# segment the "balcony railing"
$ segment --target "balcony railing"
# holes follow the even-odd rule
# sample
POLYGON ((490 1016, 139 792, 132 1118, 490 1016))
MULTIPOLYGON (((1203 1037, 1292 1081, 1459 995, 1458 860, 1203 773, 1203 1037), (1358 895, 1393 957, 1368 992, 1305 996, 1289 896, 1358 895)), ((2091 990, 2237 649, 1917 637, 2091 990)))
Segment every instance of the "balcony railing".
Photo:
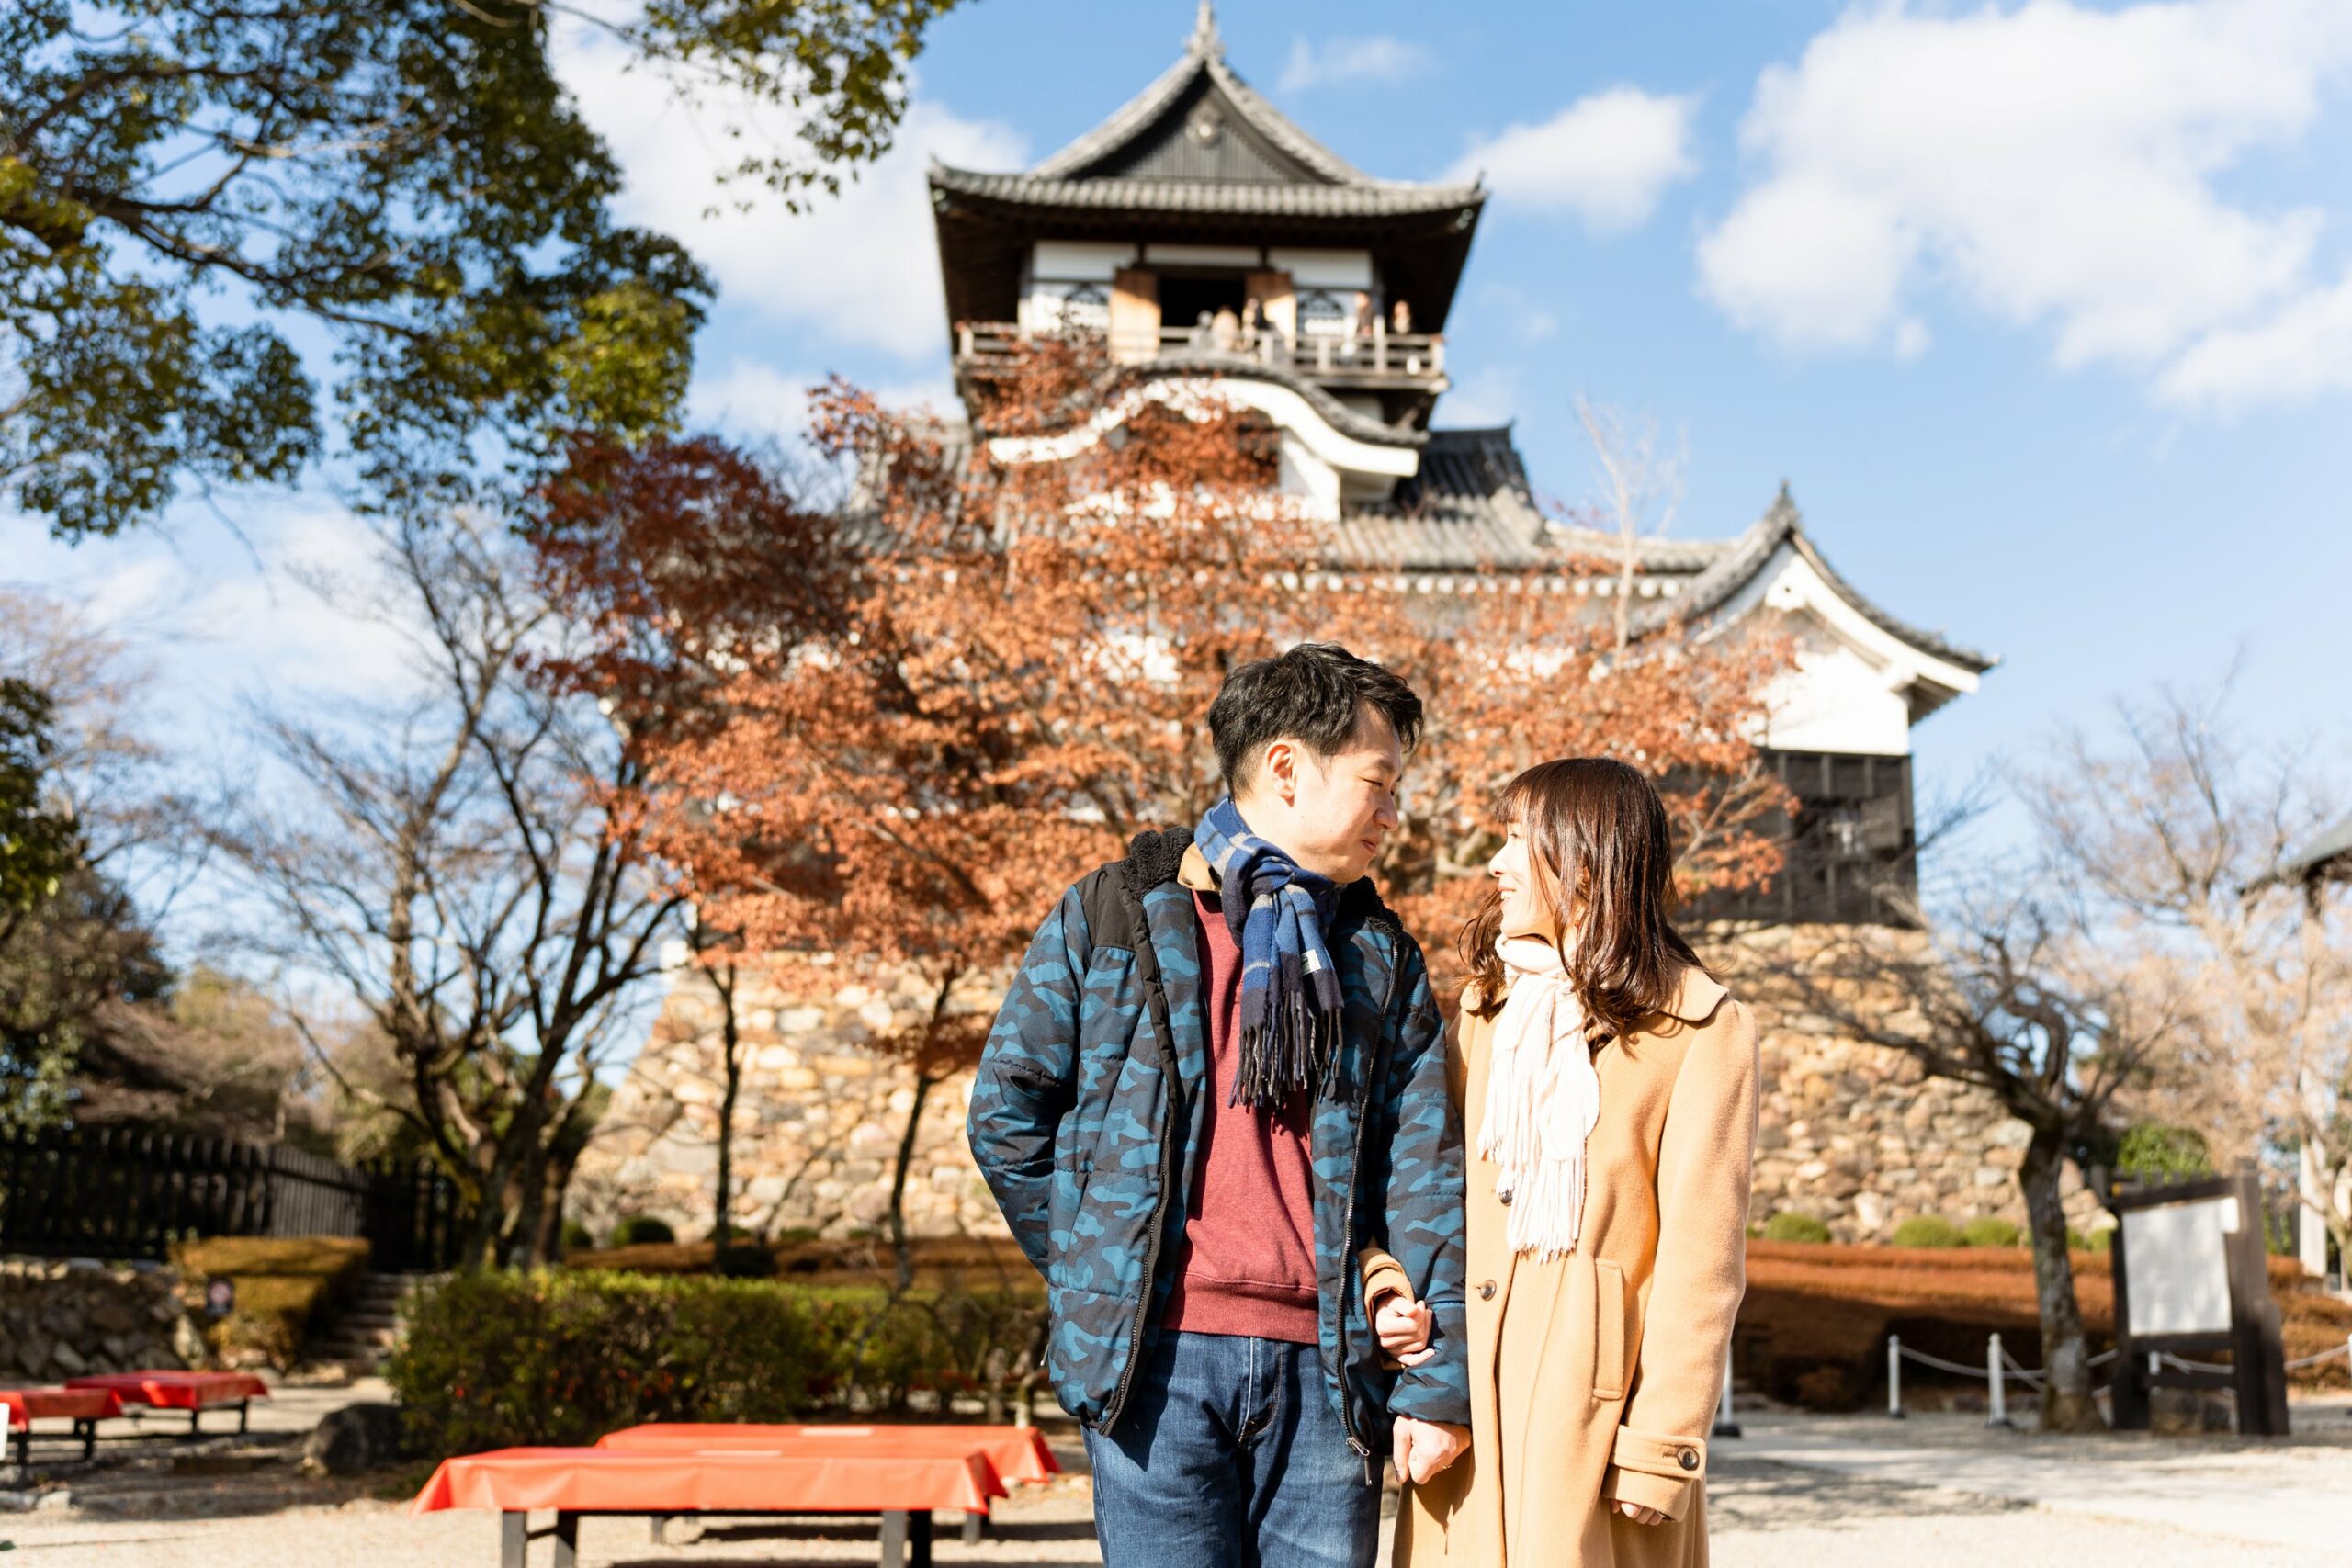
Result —
MULTIPOLYGON (((1442 333, 1392 333, 1378 323, 1364 334, 1285 334, 1272 329, 1219 331, 1216 326, 1160 327, 1156 333, 1107 333, 1110 356, 1120 363, 1138 363, 1170 355, 1228 357, 1285 369, 1326 386, 1342 388, 1414 388, 1441 389, 1444 381, 1444 343, 1442 333)), ((959 367, 984 367, 989 361, 1009 359, 1032 334, 1011 322, 976 322, 958 327, 957 361, 959 367)))

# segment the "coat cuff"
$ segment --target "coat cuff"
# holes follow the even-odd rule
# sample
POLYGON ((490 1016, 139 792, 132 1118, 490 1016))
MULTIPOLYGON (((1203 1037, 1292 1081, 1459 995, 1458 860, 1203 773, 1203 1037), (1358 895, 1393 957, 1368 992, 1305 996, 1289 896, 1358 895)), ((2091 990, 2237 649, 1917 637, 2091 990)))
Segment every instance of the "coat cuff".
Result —
POLYGON ((1682 1517, 1693 1485, 1704 1481, 1705 1446, 1702 1440, 1648 1434, 1620 1426, 1616 1433, 1611 1464, 1604 1477, 1603 1495, 1610 1500, 1655 1509, 1669 1518, 1682 1517))

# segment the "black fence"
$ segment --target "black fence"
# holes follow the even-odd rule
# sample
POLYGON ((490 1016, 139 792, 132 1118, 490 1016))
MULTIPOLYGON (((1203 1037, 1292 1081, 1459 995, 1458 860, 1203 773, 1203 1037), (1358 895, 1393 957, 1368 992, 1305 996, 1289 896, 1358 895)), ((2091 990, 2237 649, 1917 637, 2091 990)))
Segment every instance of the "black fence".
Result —
POLYGON ((356 1236, 371 1241, 371 1267, 383 1272, 444 1269, 453 1261, 462 1218, 453 1183, 430 1162, 388 1162, 358 1168, 298 1149, 119 1127, 0 1132, 0 1252, 119 1258, 164 1258, 175 1240, 215 1236, 356 1236))

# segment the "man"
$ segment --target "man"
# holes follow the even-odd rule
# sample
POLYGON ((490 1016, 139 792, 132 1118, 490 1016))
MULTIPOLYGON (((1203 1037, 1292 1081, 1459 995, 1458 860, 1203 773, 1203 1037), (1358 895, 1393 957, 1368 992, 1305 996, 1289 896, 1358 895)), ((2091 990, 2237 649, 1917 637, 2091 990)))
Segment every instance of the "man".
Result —
POLYGON ((1058 1399, 1087 1427, 1098 1530, 1108 1568, 1221 1568, 1250 1563, 1369 1568, 1377 1551, 1379 1453, 1421 1479, 1450 1462, 1467 1439, 1460 1128, 1448 1105, 1442 1033, 1422 957, 1365 876, 1396 819, 1396 778, 1421 727, 1420 701, 1394 673, 1334 646, 1307 644, 1234 671, 1211 706, 1210 727, 1228 795, 1194 829, 1138 835, 1125 861, 1096 870, 1067 892, 1035 936, 992 1030, 972 1097, 967 1132, 978 1162, 1019 1242, 1047 1280, 1051 1325, 1046 1363, 1058 1399), (1376 1244, 1396 1257, 1428 1316, 1429 1348, 1402 1367, 1385 1361, 1365 1311, 1359 1253, 1376 1244))

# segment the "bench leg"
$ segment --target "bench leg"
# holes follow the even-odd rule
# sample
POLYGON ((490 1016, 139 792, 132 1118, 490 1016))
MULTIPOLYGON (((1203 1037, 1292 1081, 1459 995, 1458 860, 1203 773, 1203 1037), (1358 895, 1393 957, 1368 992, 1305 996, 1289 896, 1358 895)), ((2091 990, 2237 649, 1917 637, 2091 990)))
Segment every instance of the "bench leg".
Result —
POLYGON ((933 1524, 932 1511, 925 1507, 909 1514, 910 1568, 933 1568, 933 1524))
POLYGON ((650 1516, 650 1541, 656 1548, 664 1544, 665 1528, 669 1516, 659 1514, 650 1516))
POLYGON ((884 1511, 881 1519, 879 1544, 879 1568, 907 1568, 907 1549, 909 1541, 909 1515, 902 1511, 884 1511))
POLYGON ((200 1435, 199 1422, 200 1418, 200 1407, 191 1406, 188 1411, 188 1428, 182 1440, 193 1440, 200 1435))
POLYGON ((971 1511, 965 1514, 960 1540, 966 1545, 978 1545, 985 1539, 988 1516, 982 1512, 971 1511))
POLYGON ((237 1430, 241 1436, 248 1433, 248 1422, 250 1400, 240 1400, 238 1406, 239 1422, 237 1430))
POLYGON ((77 1434, 83 1438, 83 1460, 86 1462, 94 1458, 95 1450, 96 1420, 89 1418, 76 1420, 77 1434))
POLYGON ((527 1511, 505 1510, 501 1515, 501 1568, 526 1568, 529 1534, 527 1511))
POLYGON ((577 1568, 577 1544, 580 1515, 570 1511, 558 1511, 555 1523, 553 1568, 577 1568))

